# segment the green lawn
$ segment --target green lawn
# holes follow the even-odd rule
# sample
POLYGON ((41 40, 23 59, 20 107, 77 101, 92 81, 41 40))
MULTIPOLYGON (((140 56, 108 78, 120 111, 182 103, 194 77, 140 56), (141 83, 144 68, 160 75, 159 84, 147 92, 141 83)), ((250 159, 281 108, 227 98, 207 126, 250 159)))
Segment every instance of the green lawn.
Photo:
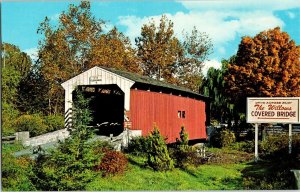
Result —
MULTIPOLYGON (((255 163, 251 161, 253 154, 248 154, 249 158, 245 153, 224 148, 222 149, 209 148, 208 152, 213 152, 216 156, 215 160, 207 164, 201 165, 196 168, 192 167, 182 170, 177 168, 171 171, 163 172, 155 172, 150 168, 144 166, 145 158, 135 156, 127 154, 129 161, 128 169, 123 176, 114 176, 103 178, 100 174, 91 182, 86 187, 85 191, 112 190, 241 190, 246 189, 250 190, 259 189, 275 189, 279 190, 290 189, 296 189, 294 177, 290 170, 293 169, 300 169, 300 159, 291 157, 286 155, 279 158, 261 161, 255 163)), ((7 181, 2 178, 3 186, 3 190, 12 190, 21 191, 34 189, 27 177, 29 167, 22 163, 23 161, 18 158, 8 155, 20 150, 25 149, 19 144, 2 144, 2 174, 7 175, 7 181), (16 180, 15 178, 22 178, 16 180)))
POLYGON ((243 189, 241 170, 248 166, 244 163, 227 165, 202 165, 197 168, 189 168, 186 170, 174 169, 173 171, 163 172, 156 172, 148 168, 143 168, 143 158, 131 156, 129 158, 130 162, 128 170, 123 176, 118 176, 103 178, 99 175, 95 180, 88 185, 86 190, 221 190, 219 189, 228 190, 234 190, 243 189))

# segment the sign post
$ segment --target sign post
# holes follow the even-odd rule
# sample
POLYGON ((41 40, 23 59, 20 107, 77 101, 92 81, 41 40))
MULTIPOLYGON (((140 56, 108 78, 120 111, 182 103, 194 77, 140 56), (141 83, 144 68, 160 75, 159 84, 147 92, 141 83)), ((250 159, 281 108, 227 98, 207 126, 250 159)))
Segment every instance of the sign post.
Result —
POLYGON ((292 123, 300 123, 300 97, 260 97, 256 98, 247 98, 247 112, 246 116, 247 120, 247 123, 255 123, 255 161, 259 160, 258 159, 258 123, 289 123, 289 155, 292 151, 292 123))
POLYGON ((255 162, 257 162, 259 157, 258 156, 258 123, 256 123, 255 126, 255 162))
POLYGON ((289 124, 289 154, 293 153, 292 152, 292 124, 289 124))

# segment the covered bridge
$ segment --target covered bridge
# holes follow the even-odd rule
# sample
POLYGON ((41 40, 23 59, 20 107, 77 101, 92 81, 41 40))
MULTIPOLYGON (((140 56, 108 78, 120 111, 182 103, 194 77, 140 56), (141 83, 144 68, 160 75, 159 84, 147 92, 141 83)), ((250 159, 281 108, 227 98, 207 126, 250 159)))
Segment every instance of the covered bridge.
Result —
POLYGON ((206 139, 206 127, 209 123, 209 109, 208 98, 182 87, 180 87, 150 78, 127 72, 103 67, 94 67, 70 79, 62 84, 65 91, 65 125, 68 126, 71 120, 70 116, 73 99, 77 99, 74 91, 76 87, 83 91, 85 97, 91 98, 90 106, 93 116, 92 126, 97 126, 110 133, 117 134, 122 132, 126 128, 134 130, 142 130, 142 135, 147 135, 153 128, 154 124, 158 126, 162 135, 168 138, 167 142, 174 142, 179 136, 181 126, 185 126, 191 140, 206 139))

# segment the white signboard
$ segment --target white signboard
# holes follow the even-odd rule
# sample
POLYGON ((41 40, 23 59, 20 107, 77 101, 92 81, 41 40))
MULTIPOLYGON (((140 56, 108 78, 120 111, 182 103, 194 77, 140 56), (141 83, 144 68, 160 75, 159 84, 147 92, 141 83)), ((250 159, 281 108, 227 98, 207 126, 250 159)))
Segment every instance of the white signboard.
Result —
POLYGON ((300 104, 300 97, 260 97, 258 98, 247 98, 247 122, 250 123, 300 123, 300 116, 299 112, 300 104))

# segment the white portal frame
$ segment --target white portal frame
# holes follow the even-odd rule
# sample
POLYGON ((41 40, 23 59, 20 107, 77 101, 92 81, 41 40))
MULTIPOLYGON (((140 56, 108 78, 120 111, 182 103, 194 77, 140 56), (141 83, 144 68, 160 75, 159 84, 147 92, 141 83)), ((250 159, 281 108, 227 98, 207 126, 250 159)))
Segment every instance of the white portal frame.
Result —
POLYGON ((116 84, 124 93, 124 110, 129 111, 130 111, 130 90, 132 86, 135 82, 131 80, 100 67, 96 66, 72 78, 61 84, 65 91, 65 125, 68 125, 71 121, 72 102, 73 103, 72 97, 72 93, 77 86, 82 85, 99 85, 116 84))

